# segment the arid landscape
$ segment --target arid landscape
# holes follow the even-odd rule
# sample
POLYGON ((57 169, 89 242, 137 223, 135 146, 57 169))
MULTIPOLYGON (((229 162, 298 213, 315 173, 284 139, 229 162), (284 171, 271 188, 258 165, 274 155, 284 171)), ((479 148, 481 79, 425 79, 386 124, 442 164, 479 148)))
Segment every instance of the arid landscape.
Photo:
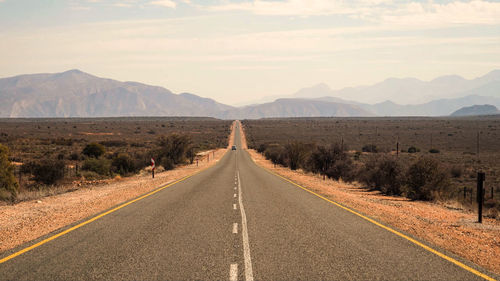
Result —
MULTIPOLYGON (((10 159, 15 166, 14 172, 19 184, 17 195, 15 201, 33 199, 44 194, 51 194, 77 189, 80 184, 97 184, 99 180, 134 174, 151 164, 150 158, 158 158, 159 143, 161 138, 171 135, 185 136, 188 140, 189 150, 194 154, 227 146, 227 138, 230 133, 231 121, 224 121, 211 118, 168 118, 153 117, 147 118, 40 119, 0 119, 0 142, 8 147, 10 151, 10 159), (87 169, 85 163, 93 157, 86 156, 83 152, 86 146, 93 143, 101 145, 104 150, 104 154, 98 158, 106 165, 112 165, 113 160, 120 155, 130 162, 130 169, 123 172, 112 170, 112 166, 105 169, 96 168, 92 166, 87 169), (50 165, 56 163, 61 165, 62 175, 52 182, 37 181, 29 165, 47 162, 50 165)), ((207 156, 202 154, 193 156, 199 160, 206 160, 207 156)), ((159 158, 158 168, 163 169, 159 158)))
POLYGON ((268 280, 401 280, 500 281, 500 0, 407 0, 403 1, 329 0, 76 0, 66 1, 0 0, 0 280, 218 280, 241 281, 268 280))
MULTIPOLYGON (((453 187, 444 199, 453 199, 461 203, 466 209, 475 209, 476 195, 476 175, 478 171, 486 172, 486 200, 493 198, 488 206, 498 209, 498 202, 500 198, 500 149, 500 117, 490 116, 488 117, 436 118, 302 118, 247 120, 243 121, 247 134, 249 147, 258 150, 261 145, 267 146, 275 144, 283 146, 292 141, 298 141, 307 144, 325 145, 342 144, 350 157, 356 163, 366 162, 371 156, 388 154, 398 158, 403 162, 407 163, 424 156, 430 157, 439 161, 450 172, 450 178, 453 187), (376 146, 376 152, 366 151, 369 145, 376 146), (479 154, 477 154, 479 136, 479 154), (409 152, 411 147, 416 149, 409 152), (395 153, 398 146, 399 152, 395 153), (432 148, 434 153, 429 153, 432 148), (464 187, 466 192, 464 198, 464 187)), ((490 215, 498 217, 497 211, 493 211, 490 215)))

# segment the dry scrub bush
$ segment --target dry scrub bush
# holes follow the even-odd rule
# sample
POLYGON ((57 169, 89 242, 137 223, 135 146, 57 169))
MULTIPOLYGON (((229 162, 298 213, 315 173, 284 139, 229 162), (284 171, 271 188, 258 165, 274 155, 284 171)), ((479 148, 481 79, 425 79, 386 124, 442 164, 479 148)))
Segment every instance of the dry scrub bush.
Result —
POLYGON ((339 144, 334 144, 328 147, 322 146, 317 146, 310 155, 306 163, 306 169, 313 172, 338 180, 342 178, 345 181, 352 181, 354 178, 352 161, 339 144))
POLYGON ((96 143, 91 143, 87 145, 86 145, 82 152, 82 154, 86 155, 88 157, 98 158, 105 153, 105 148, 102 144, 96 143))
POLYGON ((416 200, 436 200, 448 193, 450 186, 449 174, 447 170, 440 162, 435 159, 426 157, 422 157, 410 166, 408 172, 408 179, 407 183, 408 187, 407 193, 407 197, 416 200))
POLYGON ((361 170, 358 177, 360 181, 364 183, 369 187, 376 190, 380 190, 382 193, 392 195, 401 195, 406 181, 405 174, 406 170, 403 164, 399 159, 389 155, 383 155, 381 156, 375 156, 371 157, 361 170))
POLYGON ((377 153, 378 151, 378 149, 376 145, 372 144, 367 144, 369 145, 365 145, 362 147, 362 151, 365 152, 377 153))
POLYGON ((82 166, 82 170, 86 171, 90 171, 102 176, 106 176, 111 174, 111 164, 110 160, 103 158, 89 158, 84 161, 82 166))
POLYGON ((462 176, 463 170, 462 166, 456 165, 455 165, 450 168, 450 173, 453 178, 460 178, 462 176))
POLYGON ((289 166, 291 170, 295 170, 299 168, 304 166, 303 164, 306 158, 307 153, 308 149, 306 145, 300 142, 296 141, 293 141, 285 145, 285 149, 288 161, 288 166, 289 166))
POLYGON ((64 178, 64 173, 65 163, 63 160, 55 159, 44 159, 34 162, 30 162, 24 163, 21 167, 21 172, 25 174, 29 174, 33 176, 33 180, 37 183, 47 185, 52 185, 57 183, 64 178))
POLYGON ((136 172, 137 170, 136 166, 133 160, 128 154, 120 153, 114 157, 112 161, 111 165, 113 172, 120 174, 122 176, 131 174, 136 172))
POLYGON ((286 166, 288 161, 286 153, 285 152, 285 148, 280 145, 276 144, 272 144, 267 146, 266 147, 263 151, 264 152, 264 156, 274 164, 279 165, 286 166))
POLYGON ((14 171, 14 167, 8 159, 9 151, 7 147, 1 144, 0 145, 0 200, 14 200, 16 197, 18 187, 18 183, 13 173, 14 171))
POLYGON ((172 134, 168 136, 161 136, 158 141, 159 148, 156 153, 158 159, 160 159, 160 165, 164 167, 165 170, 169 170, 174 169, 176 165, 181 164, 186 162, 187 158, 189 158, 192 148, 192 142, 190 137, 186 135, 172 134))

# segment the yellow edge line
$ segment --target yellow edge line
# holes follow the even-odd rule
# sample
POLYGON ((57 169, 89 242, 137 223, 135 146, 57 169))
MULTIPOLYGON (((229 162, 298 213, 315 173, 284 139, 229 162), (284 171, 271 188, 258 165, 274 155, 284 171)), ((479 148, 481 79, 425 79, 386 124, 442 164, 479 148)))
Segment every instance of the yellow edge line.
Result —
POLYGON ((376 225, 401 237, 415 244, 436 255, 466 270, 478 276, 490 281, 495 281, 495 279, 472 268, 432 248, 402 233, 384 225, 355 211, 351 209, 333 201, 306 188, 276 173, 260 165, 258 165, 270 173, 310 193, 353 214, 354 214, 376 225))
POLYGON ((96 216, 75 226, 72 227, 52 236, 45 239, 31 246, 27 247, 4 258, 0 259, 0 264, 1 264, 18 256, 29 251, 49 242, 72 231, 77 229, 85 225, 97 220, 126 206, 150 196, 166 188, 176 184, 185 180, 211 167, 213 167, 209 166, 192 174, 187 176, 168 184, 161 186, 155 190, 148 193, 130 201, 120 205, 110 210, 96 216))

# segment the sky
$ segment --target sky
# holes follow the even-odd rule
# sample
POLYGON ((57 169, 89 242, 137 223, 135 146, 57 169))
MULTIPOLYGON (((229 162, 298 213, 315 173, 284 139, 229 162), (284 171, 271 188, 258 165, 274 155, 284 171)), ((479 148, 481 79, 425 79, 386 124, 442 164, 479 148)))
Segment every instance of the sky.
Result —
POLYGON ((442 75, 455 74, 471 79, 500 68, 500 1, 445 1, 429 0, 419 1, 373 0, 346 1, 338 0, 203 0, 0 0, 0 78, 31 73, 54 73, 76 68, 97 76, 124 81, 135 81, 164 87, 176 93, 188 92, 211 98, 223 103, 237 105, 269 96, 292 94, 302 88, 325 82, 333 89, 377 83, 389 77, 414 77, 426 81, 442 75))

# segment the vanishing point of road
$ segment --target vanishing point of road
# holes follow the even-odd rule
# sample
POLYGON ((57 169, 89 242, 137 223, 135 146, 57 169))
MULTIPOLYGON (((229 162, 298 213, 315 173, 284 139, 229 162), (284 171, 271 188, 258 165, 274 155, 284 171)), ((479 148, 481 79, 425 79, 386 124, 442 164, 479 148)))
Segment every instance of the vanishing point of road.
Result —
POLYGON ((216 165, 132 203, 90 221, 75 229, 67 228, 42 238, 51 240, 37 247, 36 241, 0 255, 0 280, 183 280, 187 279, 234 280, 482 280, 493 275, 468 262, 447 254, 439 255, 358 215, 304 190, 256 165, 246 151, 240 149, 239 123, 236 123, 235 138, 237 150, 228 152, 216 165), (35 246, 12 258, 5 258, 34 244, 35 246), (65 229, 67 233, 53 237, 65 229), (465 267, 452 262, 457 261, 465 267))

